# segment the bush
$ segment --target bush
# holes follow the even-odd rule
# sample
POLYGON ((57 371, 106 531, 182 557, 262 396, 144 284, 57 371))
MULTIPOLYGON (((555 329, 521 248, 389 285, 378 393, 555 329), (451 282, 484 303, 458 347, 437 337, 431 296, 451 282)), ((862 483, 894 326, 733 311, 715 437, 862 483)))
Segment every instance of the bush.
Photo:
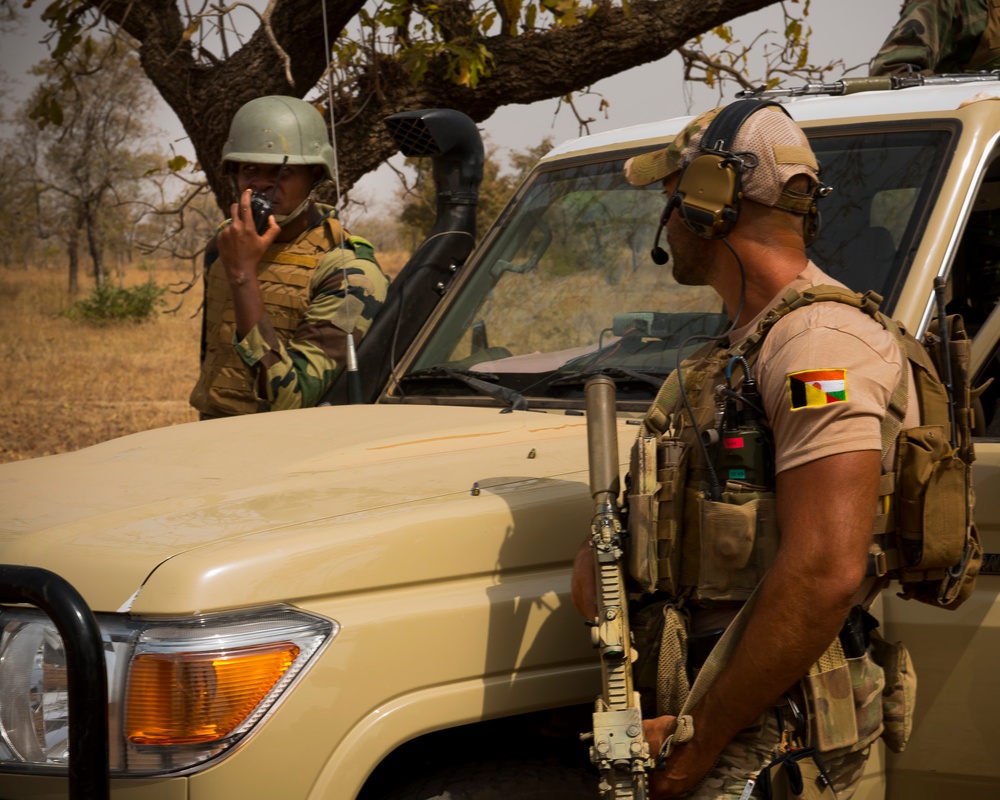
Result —
POLYGON ((146 322, 155 318, 159 307, 166 303, 162 296, 167 291, 166 287, 159 287, 152 280, 132 288, 122 288, 107 282, 93 289, 89 297, 74 304, 67 312, 67 316, 98 324, 104 324, 114 322, 146 322))

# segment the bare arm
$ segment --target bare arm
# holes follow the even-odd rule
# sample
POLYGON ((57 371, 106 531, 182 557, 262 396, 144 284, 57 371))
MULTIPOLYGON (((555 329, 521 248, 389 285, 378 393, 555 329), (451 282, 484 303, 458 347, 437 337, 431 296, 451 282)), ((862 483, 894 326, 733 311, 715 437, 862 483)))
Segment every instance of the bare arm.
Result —
MULTIPOLYGON (((745 633, 732 658, 700 703, 693 708, 694 739, 676 749, 664 771, 652 775, 653 798, 670 797, 693 788, 711 768, 723 748, 739 731, 751 724, 810 668, 838 633, 849 611, 856 591, 863 581, 878 494, 880 452, 860 451, 826 457, 780 473, 777 478, 777 515, 782 538, 776 560, 760 586, 757 602, 745 633)), ((675 725, 672 716, 646 721, 646 734, 655 753, 675 725)))

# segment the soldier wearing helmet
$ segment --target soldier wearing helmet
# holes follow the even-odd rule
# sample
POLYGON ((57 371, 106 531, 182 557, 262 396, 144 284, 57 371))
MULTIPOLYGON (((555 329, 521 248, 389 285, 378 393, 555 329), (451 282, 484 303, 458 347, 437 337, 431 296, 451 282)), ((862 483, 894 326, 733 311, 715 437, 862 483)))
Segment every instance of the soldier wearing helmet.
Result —
POLYGON ((371 243, 342 229, 334 208, 315 202, 313 192, 322 181, 333 178, 334 156, 323 117, 311 104, 293 97, 267 96, 250 101, 239 109, 231 125, 222 160, 240 192, 230 216, 207 246, 205 260, 205 304, 200 375, 189 399, 203 419, 316 405, 346 363, 348 334, 359 342, 385 299, 388 281, 376 261, 371 243), (264 199, 270 200, 270 214, 262 213, 259 226, 255 221, 252 206, 264 199))

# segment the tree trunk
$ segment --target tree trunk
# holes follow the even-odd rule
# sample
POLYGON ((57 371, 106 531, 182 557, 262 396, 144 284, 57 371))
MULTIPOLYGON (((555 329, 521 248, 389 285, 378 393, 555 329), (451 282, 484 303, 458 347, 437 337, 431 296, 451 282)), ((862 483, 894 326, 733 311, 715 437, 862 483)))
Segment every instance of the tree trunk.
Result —
POLYGON ((94 208, 87 208, 85 217, 88 248, 93 266, 95 285, 99 288, 103 286, 106 279, 103 260, 103 250, 98 227, 94 218, 94 208))
POLYGON ((71 297, 76 297, 79 293, 79 233, 80 227, 78 224, 70 227, 67 247, 69 267, 69 293, 71 297))

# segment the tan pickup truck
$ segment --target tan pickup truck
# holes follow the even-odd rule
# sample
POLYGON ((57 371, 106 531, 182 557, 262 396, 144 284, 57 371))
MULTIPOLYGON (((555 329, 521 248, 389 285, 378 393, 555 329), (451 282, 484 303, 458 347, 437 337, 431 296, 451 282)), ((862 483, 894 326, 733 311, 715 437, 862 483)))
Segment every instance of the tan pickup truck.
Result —
MULTIPOLYGON (((588 486, 583 384, 593 374, 609 375, 617 385, 620 454, 627 456, 637 420, 692 333, 718 331, 721 311, 711 291, 677 285, 649 256, 664 197, 624 184, 623 159, 669 140, 687 120, 675 119, 580 139, 558 147, 543 159, 452 280, 440 282, 444 297, 368 402, 197 423, 140 433, 73 453, 0 466, 0 564, 45 568, 74 586, 96 619, 106 675, 110 793, 115 799, 462 800, 493 798, 596 798, 586 747, 579 740, 601 687, 589 633, 568 600, 570 559, 588 530, 593 509, 588 486)), ((850 286, 882 293, 887 310, 919 334, 934 314, 932 280, 949 277, 949 309, 962 311, 973 333, 976 384, 1000 369, 1000 84, 994 77, 844 94, 844 83, 809 88, 782 101, 808 131, 834 192, 824 203, 822 232, 810 251, 815 261, 850 286)), ((880 613, 883 635, 909 644, 920 677, 915 732, 904 754, 877 753, 858 797, 991 799, 1000 796, 1000 471, 1000 380, 984 393, 976 441, 976 518, 986 557, 974 596, 956 612, 940 611, 885 594, 880 613)), ((71 783, 70 689, 74 659, 42 612, 0 595, 0 798, 64 798, 71 783)))

